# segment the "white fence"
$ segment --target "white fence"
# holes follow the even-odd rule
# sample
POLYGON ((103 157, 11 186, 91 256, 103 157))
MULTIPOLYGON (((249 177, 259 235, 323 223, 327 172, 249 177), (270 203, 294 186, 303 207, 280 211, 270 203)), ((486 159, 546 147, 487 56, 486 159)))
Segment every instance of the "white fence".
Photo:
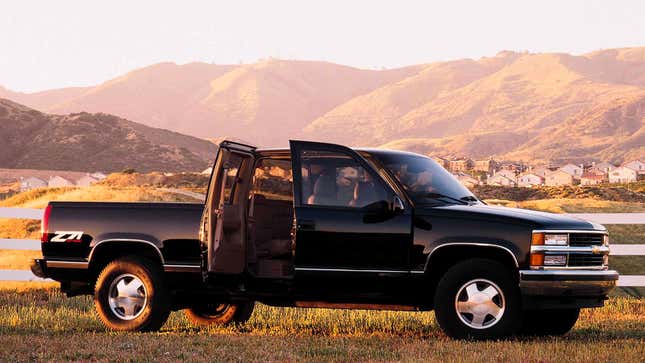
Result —
MULTIPOLYGON (((579 213, 568 215, 602 224, 645 224, 645 213, 579 213)), ((41 219, 43 210, 39 209, 17 208, 3 208, 0 208, 0 218, 29 219, 41 219)), ((0 250, 40 250, 40 240, 18 239, 0 239, 0 250)), ((611 256, 641 256, 645 255, 645 244, 623 244, 621 245, 611 245, 611 256)), ((33 275, 31 271, 21 270, 0 270, 0 280, 7 281, 44 281, 33 275)), ((619 286, 630 287, 645 287, 645 275, 621 275, 618 284, 619 286)), ((196 197, 198 193, 192 193, 191 197, 196 197)))

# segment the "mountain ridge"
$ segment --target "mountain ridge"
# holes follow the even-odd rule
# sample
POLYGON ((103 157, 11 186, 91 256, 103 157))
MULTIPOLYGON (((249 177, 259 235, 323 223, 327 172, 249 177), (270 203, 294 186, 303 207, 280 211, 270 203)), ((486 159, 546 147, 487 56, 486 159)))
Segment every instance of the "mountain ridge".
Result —
MULTIPOLYGON (((296 138, 345 143, 356 146, 384 146, 445 155, 545 161, 556 159, 569 161, 610 159, 615 162, 645 157, 645 111, 641 105, 645 95, 645 47, 600 50, 580 55, 502 51, 492 57, 437 62, 387 70, 366 70, 325 62, 270 59, 251 64, 229 65, 161 63, 135 70, 95 87, 46 91, 35 94, 13 94, 26 104, 48 112, 61 113, 85 111, 111 113, 149 126, 165 128, 203 138, 217 138, 227 135, 269 147, 286 146, 287 139, 296 138)), ((8 91, 0 89, 0 97, 8 91)))
POLYGON ((6 99, 0 99, 0 142, 3 146, 3 152, 0 156, 0 167, 19 169, 48 169, 92 172, 98 170, 106 172, 120 171, 130 167, 140 171, 200 171, 210 165, 215 156, 217 147, 208 141, 161 129, 152 128, 105 113, 90 114, 86 112, 63 115, 51 115, 40 112, 6 99))

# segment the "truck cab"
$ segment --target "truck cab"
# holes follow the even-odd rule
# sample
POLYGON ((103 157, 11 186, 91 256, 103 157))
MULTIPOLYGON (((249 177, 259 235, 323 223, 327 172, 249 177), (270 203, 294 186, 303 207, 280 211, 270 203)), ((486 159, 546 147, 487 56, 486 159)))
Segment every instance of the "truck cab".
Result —
POLYGON ((542 323, 534 317, 551 313, 561 317, 567 331, 576 321, 579 308, 600 306, 619 275, 607 267, 608 241, 605 227, 568 217, 538 212, 487 206, 430 158, 407 152, 372 149, 355 149, 333 144, 291 140, 289 150, 259 150, 251 146, 230 142, 222 143, 213 171, 200 230, 203 274, 206 285, 215 289, 227 286, 227 294, 234 299, 249 299, 279 306, 420 310, 435 309, 439 323, 448 334, 455 337, 500 337, 519 331, 523 320, 534 327, 542 323))

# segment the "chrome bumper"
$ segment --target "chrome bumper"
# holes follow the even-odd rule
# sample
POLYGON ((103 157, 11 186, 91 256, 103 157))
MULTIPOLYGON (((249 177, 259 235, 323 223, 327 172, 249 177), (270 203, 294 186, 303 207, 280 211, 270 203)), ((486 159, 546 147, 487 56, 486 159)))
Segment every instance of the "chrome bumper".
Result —
POLYGON ((605 296, 615 287, 619 276, 618 272, 611 270, 520 270, 520 283, 519 285, 523 295, 558 296, 583 296, 587 297, 596 296, 605 296))

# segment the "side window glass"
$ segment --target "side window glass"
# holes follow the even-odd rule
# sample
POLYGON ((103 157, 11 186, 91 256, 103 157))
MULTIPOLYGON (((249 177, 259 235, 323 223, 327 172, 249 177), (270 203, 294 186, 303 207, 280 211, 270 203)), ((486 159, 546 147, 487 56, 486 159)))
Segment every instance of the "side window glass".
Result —
POLYGON ((265 158, 258 161, 254 172, 252 194, 256 195, 260 195, 266 199, 273 200, 293 200, 292 189, 293 179, 290 160, 272 159, 265 158))
POLYGON ((366 170, 351 156, 336 152, 303 150, 300 156, 302 171, 301 199, 303 203, 308 205, 327 206, 350 207, 361 208, 387 199, 387 193, 380 183, 375 181, 370 173, 366 170))

